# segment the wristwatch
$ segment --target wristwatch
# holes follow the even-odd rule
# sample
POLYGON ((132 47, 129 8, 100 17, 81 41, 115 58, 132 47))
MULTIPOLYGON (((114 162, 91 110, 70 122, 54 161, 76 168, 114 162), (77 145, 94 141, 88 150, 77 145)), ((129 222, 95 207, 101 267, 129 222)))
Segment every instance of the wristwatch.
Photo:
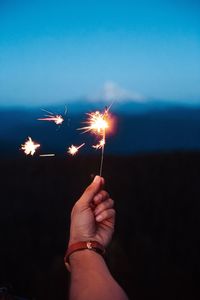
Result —
POLYGON ((71 254, 77 251, 80 251, 88 249, 89 250, 94 251, 99 254, 103 256, 104 256, 105 252, 105 249, 99 242, 95 241, 81 241, 83 242, 78 242, 69 246, 64 257, 64 261, 65 265, 68 270, 68 271, 72 271, 71 270, 69 262, 69 258, 71 254))

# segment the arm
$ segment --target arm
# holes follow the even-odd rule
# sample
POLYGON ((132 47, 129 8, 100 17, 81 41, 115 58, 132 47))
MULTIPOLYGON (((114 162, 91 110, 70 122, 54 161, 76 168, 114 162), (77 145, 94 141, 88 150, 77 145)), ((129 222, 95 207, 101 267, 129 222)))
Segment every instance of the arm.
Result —
MULTIPOLYGON (((113 201, 109 196, 109 195, 103 188, 104 182, 103 178, 96 176, 93 182, 85 191, 79 200, 75 204, 72 211, 70 233, 69 246, 81 241, 96 241, 105 247, 109 244, 114 230, 115 216, 115 211, 113 208, 113 201)), ((69 260, 71 271, 70 300, 86 300, 90 299, 101 300, 109 300, 113 299, 118 300, 126 300, 128 299, 123 290, 111 275, 105 262, 102 256, 92 250, 86 249, 85 250, 77 251, 73 253, 69 256, 69 260)))

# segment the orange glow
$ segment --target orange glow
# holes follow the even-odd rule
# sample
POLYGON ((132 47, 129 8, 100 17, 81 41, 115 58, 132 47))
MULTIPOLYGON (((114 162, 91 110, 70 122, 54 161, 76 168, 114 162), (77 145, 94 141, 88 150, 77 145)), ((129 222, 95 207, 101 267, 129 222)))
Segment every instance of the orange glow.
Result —
POLYGON ((84 143, 79 146, 77 146, 71 145, 68 149, 68 153, 73 156, 76 154, 77 154, 78 150, 86 144, 84 143))
POLYGON ((31 137, 28 137, 28 140, 25 142, 26 143, 21 145, 21 149, 25 151, 23 152, 27 155, 31 155, 33 156, 36 151, 36 149, 40 147, 40 144, 35 144, 34 141, 32 141, 31 137))

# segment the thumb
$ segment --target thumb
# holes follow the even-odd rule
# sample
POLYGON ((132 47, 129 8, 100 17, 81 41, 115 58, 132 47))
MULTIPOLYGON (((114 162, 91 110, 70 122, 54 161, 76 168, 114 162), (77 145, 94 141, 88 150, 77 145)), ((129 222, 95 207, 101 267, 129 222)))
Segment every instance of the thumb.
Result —
POLYGON ((99 176, 95 176, 95 177, 92 183, 88 186, 79 200, 79 203, 83 205, 89 205, 92 201, 94 197, 102 188, 104 183, 104 179, 103 178, 99 176))

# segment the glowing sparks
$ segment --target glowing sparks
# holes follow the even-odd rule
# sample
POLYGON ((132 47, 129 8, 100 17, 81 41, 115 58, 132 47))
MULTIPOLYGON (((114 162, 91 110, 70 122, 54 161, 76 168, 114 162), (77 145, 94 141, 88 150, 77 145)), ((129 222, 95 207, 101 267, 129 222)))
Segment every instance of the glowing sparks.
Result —
POLYGON ((26 143, 21 145, 21 149, 25 151, 23 152, 27 155, 31 155, 33 156, 36 151, 36 149, 40 147, 40 144, 35 144, 34 141, 32 141, 31 137, 28 137, 28 140, 25 142, 26 143))
POLYGON ((77 146, 71 145, 68 149, 68 153, 73 156, 76 154, 77 154, 78 150, 86 144, 84 143, 79 146, 77 146))
POLYGON ((102 113, 101 113, 98 111, 90 113, 87 113, 87 114, 89 117, 87 121, 85 123, 89 125, 81 128, 80 129, 80 130, 84 130, 84 132, 86 132, 90 131, 95 133, 99 135, 103 135, 105 131, 109 128, 109 117, 108 110, 106 110, 102 113))
MULTIPOLYGON (((43 118, 38 118, 38 120, 44 121, 48 121, 53 122, 58 125, 61 125, 64 121, 64 117, 63 119, 62 115, 57 114, 53 114, 53 113, 44 109, 42 109, 44 112, 49 113, 43 118)), ((65 109, 65 114, 67 113, 67 109, 65 109)))
POLYGON ((61 125, 63 123, 64 119, 61 115, 48 115, 44 118, 40 118, 37 120, 46 121, 51 121, 58 125, 61 125))
POLYGON ((106 133, 107 133, 109 129, 110 131, 112 126, 111 118, 109 112, 110 107, 105 109, 103 113, 96 111, 91 113, 87 113, 88 117, 88 120, 85 122, 87 126, 78 129, 80 130, 84 130, 84 132, 91 132, 99 136, 101 136, 101 139, 97 145, 93 145, 92 147, 96 149, 101 149, 101 154, 100 171, 99 173, 101 177, 103 164, 104 151, 106 140, 106 133))
POLYGON ((101 139, 98 144, 91 146, 96 149, 100 149, 104 147, 105 143, 105 139, 101 139))

